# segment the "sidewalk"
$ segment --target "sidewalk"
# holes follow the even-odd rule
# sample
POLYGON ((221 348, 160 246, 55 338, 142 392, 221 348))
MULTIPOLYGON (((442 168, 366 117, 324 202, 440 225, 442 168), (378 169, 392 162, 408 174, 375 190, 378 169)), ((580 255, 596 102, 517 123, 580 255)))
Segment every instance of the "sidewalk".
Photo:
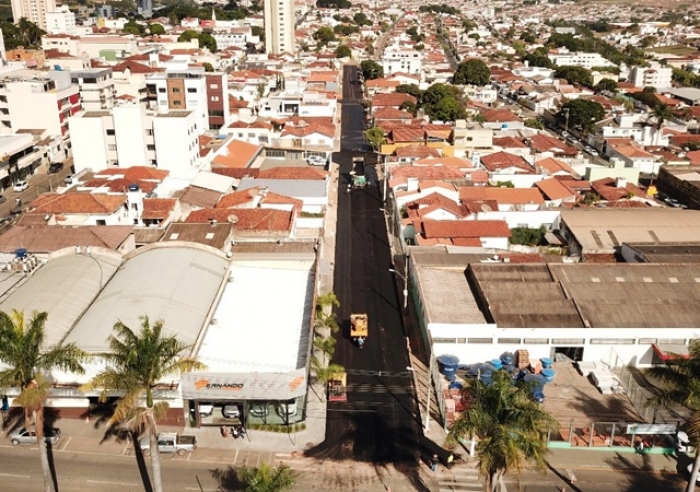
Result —
MULTIPOLYGON (((567 468, 574 469, 600 469, 621 470, 625 469, 640 470, 644 469, 652 471, 676 473, 679 459, 673 455, 651 454, 640 455, 623 449, 611 448, 606 448, 602 450, 560 449, 550 449, 547 460, 553 468, 563 470, 567 468)), ((692 459, 686 456, 680 456, 683 463, 688 462, 692 459)))

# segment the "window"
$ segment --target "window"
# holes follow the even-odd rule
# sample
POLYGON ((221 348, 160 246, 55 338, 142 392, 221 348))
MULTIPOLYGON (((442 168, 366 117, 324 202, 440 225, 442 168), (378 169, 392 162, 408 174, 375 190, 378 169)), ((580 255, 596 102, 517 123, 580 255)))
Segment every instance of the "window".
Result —
POLYGON ((219 87, 219 85, 217 84, 210 84, 210 88, 213 89, 218 89, 219 87))
POLYGON ((108 151, 116 151, 117 149, 116 144, 108 144, 108 151))
POLYGON ((155 150, 155 145, 153 144, 148 144, 147 146, 147 150, 150 151, 155 151, 156 149, 155 150))
POLYGON ((106 220, 96 220, 96 225, 101 226, 106 226, 106 220))
POLYGON ((543 345, 549 344, 549 339, 545 338, 541 339, 537 338, 525 338, 524 340, 524 344, 545 344, 543 345))
POLYGON ((190 93, 197 93, 197 88, 187 88, 187 92, 190 93))
POLYGON ((146 135, 148 136, 152 136, 153 134, 153 130, 151 129, 146 129, 146 135))
POLYGON ((164 88, 158 88, 158 93, 166 93, 166 89, 164 88))
POLYGON ((610 344, 616 345, 621 344, 634 344, 636 339, 616 339, 610 338, 612 339, 591 339, 590 344, 600 345, 601 344, 605 345, 610 344))
POLYGON ((115 134, 115 130, 113 129, 107 129, 106 132, 107 135, 110 136, 114 136, 115 134))
POLYGON ((211 99, 212 102, 218 102, 220 101, 220 97, 218 96, 212 96, 211 99))
POLYGON ((456 343, 456 338, 447 338, 433 337, 432 340, 433 343, 437 343, 452 344, 456 343))
POLYGON ((493 339, 491 338, 468 338, 468 343, 473 344, 491 344, 493 343, 493 339))
POLYGON ((552 344, 555 345, 582 345, 585 343, 585 339, 552 339, 552 344))
POLYGON ((173 93, 181 93, 180 88, 176 87, 173 87, 172 90, 173 93))
POLYGON ((181 106, 181 101, 173 101, 173 105, 176 106, 181 106))
POLYGON ((499 338, 498 341, 499 344, 520 344, 521 340, 518 338, 499 338))

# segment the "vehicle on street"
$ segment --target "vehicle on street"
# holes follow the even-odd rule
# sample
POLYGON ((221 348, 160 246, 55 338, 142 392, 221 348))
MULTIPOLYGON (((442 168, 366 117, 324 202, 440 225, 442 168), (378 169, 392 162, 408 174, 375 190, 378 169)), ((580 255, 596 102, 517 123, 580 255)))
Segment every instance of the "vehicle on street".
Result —
POLYGON ((284 418, 288 418, 296 415, 297 411, 297 405, 295 399, 290 399, 292 400, 284 401, 279 403, 276 408, 276 412, 280 417, 284 418))
MULTIPOLYGON (((16 446, 22 444, 37 444, 36 431, 32 426, 29 430, 24 427, 10 432, 9 436, 11 443, 16 446)), ((61 431, 57 428, 46 428, 44 431, 44 438, 47 443, 54 445, 58 443, 61 437, 61 431)))
POLYGON ((327 385, 327 395, 329 401, 347 401, 347 392, 346 388, 347 384, 347 376, 345 372, 330 374, 327 385))
POLYGON ((598 152, 596 150, 589 146, 585 146, 585 151, 591 155, 596 156, 598 155, 598 152))
POLYGON ((562 131, 561 134, 562 137, 565 138, 569 137, 569 133, 566 131, 562 131))
POLYGON ((326 159, 320 156, 316 155, 311 155, 306 158, 306 160, 307 164, 313 166, 325 166, 326 164, 326 159))
POLYGON ((28 190, 28 182, 25 180, 20 180, 22 181, 18 181, 13 184, 13 191, 17 192, 21 192, 26 190, 27 188, 28 190))
POLYGON ((357 344, 359 348, 362 348, 367 338, 368 334, 368 319, 367 314, 351 314, 350 319, 351 323, 350 330, 350 336, 352 341, 357 344))
POLYGON ((222 415, 227 418, 239 418, 241 414, 240 407, 237 405, 232 405, 226 405, 222 407, 222 415))
POLYGON ((51 163, 48 169, 48 173, 52 174, 60 172, 63 168, 64 164, 60 162, 56 163, 51 163))
POLYGON ((367 184, 367 180, 365 176, 365 161, 363 156, 352 157, 352 170, 350 171, 351 181, 351 188, 364 188, 367 184))
POLYGON ((10 224, 13 220, 14 219, 10 216, 6 216, 8 217, 1 217, 0 220, 0 227, 5 226, 3 225, 10 224))
POLYGON ((571 135, 570 135, 566 137, 567 142, 572 143, 570 144, 575 144, 577 141, 575 137, 571 135))
MULTIPOLYGON (((190 435, 182 435, 175 433, 159 433, 157 438, 158 440, 158 449, 160 453, 174 453, 181 456, 194 451, 197 446, 196 436, 190 435)), ((150 455, 150 436, 146 436, 140 439, 139 444, 143 454, 147 456, 150 455)))

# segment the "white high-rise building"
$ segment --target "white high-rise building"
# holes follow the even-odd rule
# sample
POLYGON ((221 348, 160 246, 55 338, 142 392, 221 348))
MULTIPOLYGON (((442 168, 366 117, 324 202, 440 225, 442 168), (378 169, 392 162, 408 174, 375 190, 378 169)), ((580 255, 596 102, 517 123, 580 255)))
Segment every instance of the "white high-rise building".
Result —
POLYGON ((631 69, 628 79, 631 82, 637 87, 653 87, 657 89, 668 88, 672 86, 672 81, 673 69, 670 67, 665 67, 656 62, 650 62, 649 67, 642 67, 636 66, 631 69))
POLYGON ((68 5, 62 5, 55 11, 50 11, 46 13, 47 32, 51 34, 61 34, 76 35, 76 23, 75 14, 70 11, 68 5))
POLYGON ((294 4, 293 0, 265 0, 264 6, 265 20, 266 53, 271 54, 289 53, 294 55, 295 51, 294 18, 294 4))
POLYGON ((23 17, 39 26, 43 30, 47 31, 47 13, 57 11, 56 0, 12 0, 11 3, 14 23, 17 23, 23 17))

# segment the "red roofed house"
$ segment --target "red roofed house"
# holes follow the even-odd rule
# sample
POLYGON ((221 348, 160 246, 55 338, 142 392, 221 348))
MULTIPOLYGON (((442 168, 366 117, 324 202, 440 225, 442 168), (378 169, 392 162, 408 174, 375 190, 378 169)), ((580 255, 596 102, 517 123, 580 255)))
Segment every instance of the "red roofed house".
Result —
POLYGON ((491 154, 480 156, 481 163, 490 173, 505 174, 534 174, 534 168, 521 156, 502 151, 491 154))
POLYGON ((89 226, 102 225, 133 225, 135 220, 131 217, 132 205, 142 204, 143 197, 135 198, 129 202, 126 194, 107 194, 73 193, 69 192, 64 194, 48 193, 41 195, 29 205, 29 211, 34 214, 50 216, 46 224, 53 225, 89 226), (125 218, 125 211, 128 215, 125 218))
POLYGON ((555 178, 549 178, 535 183, 535 185, 545 198, 547 206, 554 207, 559 207, 563 203, 575 203, 578 197, 578 193, 567 186, 561 181, 555 178))
POLYGON ((525 129, 523 120, 508 109, 491 109, 481 112, 485 119, 483 126, 484 128, 497 129, 525 129))
POLYGON ((415 244, 419 246, 448 245, 471 247, 478 247, 499 250, 508 250, 511 233, 505 221, 465 221, 425 220, 417 224, 414 240, 415 244))
POLYGON ((276 238, 289 238, 293 236, 295 217, 295 211, 253 208, 248 209, 244 208, 218 208, 192 211, 188 216, 185 222, 190 223, 222 223, 227 222, 234 223, 234 238, 244 238, 248 239, 255 238, 263 239, 276 238))
POLYGON ((498 205, 499 211, 538 211, 545 205, 545 201, 537 188, 522 188, 488 187, 463 187, 459 189, 459 198, 461 202, 472 201, 476 200, 495 201, 498 205))
POLYGON ((212 167, 243 168, 250 167, 261 154, 264 148, 262 145, 257 145, 245 142, 234 138, 227 144, 222 146, 215 152, 210 152, 205 157, 210 160, 212 167))
POLYGON ((417 103, 417 99, 412 95, 401 93, 390 93, 388 94, 378 94, 372 97, 371 102, 371 108, 372 114, 379 108, 393 107, 393 108, 397 109, 405 102, 409 101, 415 104, 417 103))

